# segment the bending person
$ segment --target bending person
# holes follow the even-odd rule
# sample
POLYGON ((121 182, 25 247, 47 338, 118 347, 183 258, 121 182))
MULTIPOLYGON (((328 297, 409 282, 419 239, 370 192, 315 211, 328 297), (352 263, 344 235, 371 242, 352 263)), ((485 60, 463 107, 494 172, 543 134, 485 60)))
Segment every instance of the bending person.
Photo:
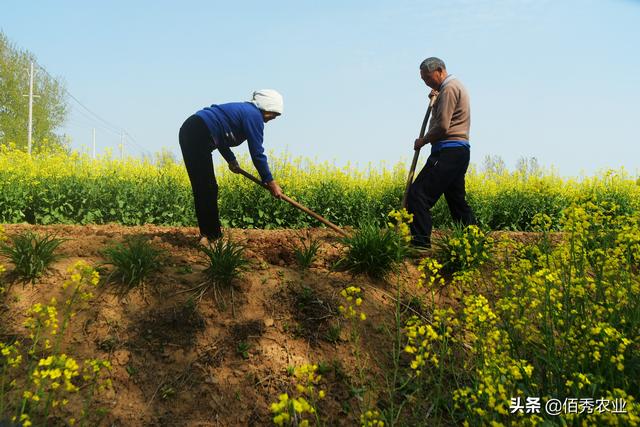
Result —
POLYGON ((231 172, 238 173, 240 168, 235 156, 229 148, 237 146, 246 140, 252 160, 263 182, 267 184, 273 196, 279 199, 283 194, 278 184, 272 177, 263 147, 264 131, 264 124, 281 115, 283 111, 283 98, 276 90, 265 89, 254 92, 251 102, 238 102, 213 105, 201 109, 185 120, 179 132, 179 141, 184 161, 192 187, 196 215, 200 232, 200 244, 206 244, 222 236, 218 207, 218 188, 213 167, 212 152, 217 149, 227 162, 231 172))

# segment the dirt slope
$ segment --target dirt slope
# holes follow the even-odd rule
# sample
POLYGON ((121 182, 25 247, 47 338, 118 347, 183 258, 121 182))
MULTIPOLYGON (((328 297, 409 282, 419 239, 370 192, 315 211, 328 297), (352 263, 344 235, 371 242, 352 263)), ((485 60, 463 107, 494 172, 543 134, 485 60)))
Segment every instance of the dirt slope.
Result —
MULTIPOLYGON (((233 292, 209 293, 196 302, 188 290, 203 282, 201 254, 195 246, 197 230, 193 228, 159 227, 5 225, 6 235, 30 230, 40 233, 53 233, 66 240, 60 248, 64 258, 56 263, 52 272, 33 285, 13 284, 0 305, 0 338, 25 337, 24 312, 35 302, 45 302, 59 294, 68 267, 81 259, 94 266, 104 261, 101 250, 132 235, 148 236, 156 247, 163 249, 167 255, 161 271, 147 282, 144 293, 138 289, 122 297, 111 284, 101 285, 89 308, 79 313, 65 343, 66 351, 79 359, 94 357, 109 359, 113 364, 113 390, 100 399, 99 406, 109 409, 102 425, 117 426, 165 425, 194 426, 270 425, 269 406, 279 394, 290 390, 291 381, 286 367, 307 363, 326 362, 331 368, 323 380, 328 397, 320 403, 319 411, 331 425, 355 425, 361 401, 348 390, 356 376, 355 361, 346 325, 339 329, 340 290, 349 285, 361 286, 364 291, 364 310, 367 314, 363 337, 364 359, 369 361, 369 373, 376 375, 376 361, 383 361, 389 350, 384 345, 388 337, 379 325, 392 313, 393 301, 390 296, 397 280, 412 285, 418 278, 415 262, 407 262, 399 275, 393 275, 385 281, 374 281, 331 270, 330 266, 340 255, 341 247, 333 233, 325 229, 304 230, 311 236, 322 240, 319 256, 309 270, 297 268, 291 246, 302 232, 294 230, 226 230, 234 241, 243 242, 251 266, 233 292)), ((5 260, 0 260, 10 272, 12 266, 5 260)))

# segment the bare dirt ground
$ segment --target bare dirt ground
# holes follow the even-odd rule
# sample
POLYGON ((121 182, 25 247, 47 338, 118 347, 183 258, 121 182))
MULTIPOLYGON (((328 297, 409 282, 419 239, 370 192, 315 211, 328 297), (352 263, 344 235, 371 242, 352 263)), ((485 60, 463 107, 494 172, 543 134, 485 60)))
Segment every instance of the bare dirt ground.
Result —
MULTIPOLYGON (((34 284, 13 283, 0 304, 0 340, 10 337, 25 338, 25 312, 33 303, 46 301, 60 293, 69 267, 81 259, 95 267, 104 262, 102 250, 133 235, 147 236, 155 247, 165 250, 165 258, 160 272, 147 281, 144 292, 138 289, 121 296, 112 284, 102 282, 95 298, 74 320, 64 345, 65 351, 80 360, 91 357, 112 361, 113 390, 103 395, 96 405, 109 410, 101 425, 116 426, 203 426, 270 425, 269 405, 282 393, 290 390, 291 381, 286 368, 304 363, 325 363, 333 367, 324 380, 327 397, 320 404, 319 410, 331 425, 355 425, 359 402, 348 386, 355 377, 354 357, 347 327, 339 328, 339 292, 349 285, 362 286, 364 294, 363 310, 367 313, 362 340, 368 361, 383 360, 388 356, 387 337, 380 325, 389 320, 394 304, 392 295, 398 280, 410 285, 418 280, 417 260, 406 262, 401 272, 381 282, 332 271, 331 266, 340 255, 341 247, 334 233, 326 229, 294 230, 224 230, 235 241, 243 243, 250 267, 236 287, 233 295, 208 293, 199 301, 195 301, 188 290, 203 282, 204 263, 196 245, 198 231, 194 228, 146 226, 126 227, 116 225, 94 226, 39 226, 15 224, 4 226, 8 236, 29 230, 40 234, 49 233, 67 240, 59 247, 64 258, 56 262, 52 271, 34 284), (317 259, 309 269, 303 270, 296 265, 292 247, 302 232, 322 241, 317 259)), ((369 374, 376 375, 376 363, 369 363, 369 374)), ((7 260, 0 260, 10 273, 12 267, 7 260)))
MULTIPOLYGON (((417 259, 407 260, 397 273, 378 281, 331 269, 343 249, 336 234, 326 229, 286 230, 225 230, 225 235, 244 246, 250 268, 237 283, 233 292, 207 293, 198 301, 191 290, 204 281, 204 259, 197 247, 197 228, 152 226, 126 227, 115 225, 93 226, 4 224, 7 236, 28 231, 65 238, 59 250, 63 256, 48 274, 32 285, 11 281, 11 264, 6 259, 0 259, 7 269, 4 279, 10 290, 0 299, 0 340, 26 340, 25 313, 33 303, 44 303, 59 295, 69 267, 79 260, 102 269, 103 279, 109 275, 110 267, 104 265, 103 249, 134 236, 143 236, 165 253, 160 272, 153 275, 144 286, 122 294, 114 283, 103 280, 89 306, 78 313, 66 335, 64 351, 79 360, 97 358, 111 360, 113 389, 99 398, 94 407, 108 410, 100 426, 202 426, 271 425, 269 406, 282 393, 292 391, 290 368, 305 363, 322 363, 330 367, 321 384, 328 396, 319 403, 318 411, 327 425, 357 425, 363 399, 354 394, 359 374, 347 323, 339 315, 340 291, 351 284, 363 288, 363 309, 368 319, 362 323, 361 336, 366 377, 383 381, 381 367, 388 363, 391 346, 390 336, 381 325, 393 325, 394 293, 399 282, 409 290, 418 282, 417 259), (302 235, 322 241, 316 260, 309 269, 302 269, 296 264, 293 248, 302 235)), ((498 233, 495 238, 506 236, 523 241, 531 239, 530 233, 498 233)))

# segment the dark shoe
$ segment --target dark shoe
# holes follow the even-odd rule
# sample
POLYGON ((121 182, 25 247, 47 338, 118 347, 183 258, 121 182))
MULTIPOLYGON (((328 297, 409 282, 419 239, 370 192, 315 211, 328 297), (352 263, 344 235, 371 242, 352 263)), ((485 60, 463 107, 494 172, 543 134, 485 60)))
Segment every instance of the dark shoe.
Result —
POLYGON ((420 250, 431 249, 431 242, 429 241, 413 239, 412 240, 410 244, 412 248, 415 248, 420 250))

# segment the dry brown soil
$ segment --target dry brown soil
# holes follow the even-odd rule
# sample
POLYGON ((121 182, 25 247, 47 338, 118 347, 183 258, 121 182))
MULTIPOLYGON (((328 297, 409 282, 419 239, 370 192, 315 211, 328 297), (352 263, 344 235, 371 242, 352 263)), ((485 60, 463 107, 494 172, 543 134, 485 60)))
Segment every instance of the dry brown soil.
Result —
MULTIPOLYGON (((332 270, 331 266, 340 255, 342 249, 335 234, 326 229, 294 230, 225 230, 226 234, 246 247, 245 254, 250 261, 249 269, 236 286, 234 292, 207 293, 197 302, 188 290, 202 283, 204 263, 196 244, 196 228, 151 226, 125 227, 117 225, 91 226, 62 225, 40 226, 14 224, 4 226, 8 235, 30 230, 40 234, 51 233, 65 240, 59 249, 65 258, 56 262, 50 272, 34 284, 13 283, 0 303, 0 339, 26 339, 25 312, 34 302, 46 303, 53 296, 59 295, 69 267, 81 259, 96 267, 105 261, 102 250, 133 235, 145 236, 166 254, 160 271, 145 283, 145 287, 122 295, 113 283, 101 283, 94 299, 74 320, 64 342, 65 351, 80 360, 91 357, 112 361, 113 390, 102 395, 96 405, 109 410, 101 424, 111 426, 203 426, 270 425, 269 405, 281 393, 291 390, 291 378, 287 373, 288 367, 305 363, 325 363, 332 367, 323 382, 328 395, 318 408, 330 425, 354 425, 361 401, 349 391, 349 384, 357 381, 354 356, 346 325, 336 336, 340 290, 352 284, 364 289, 364 310, 367 314, 362 340, 365 358, 370 366, 368 374, 374 377, 378 374, 375 361, 388 358, 387 336, 380 326, 391 314, 394 288, 398 281, 409 284, 417 281, 416 260, 406 262, 400 273, 380 282, 332 270), (296 265, 292 247, 302 233, 322 241, 318 258, 309 269, 303 270, 296 265)), ((8 260, 0 260, 7 268, 5 282, 12 268, 8 260)), ((104 277, 111 271, 104 266, 104 277)))

